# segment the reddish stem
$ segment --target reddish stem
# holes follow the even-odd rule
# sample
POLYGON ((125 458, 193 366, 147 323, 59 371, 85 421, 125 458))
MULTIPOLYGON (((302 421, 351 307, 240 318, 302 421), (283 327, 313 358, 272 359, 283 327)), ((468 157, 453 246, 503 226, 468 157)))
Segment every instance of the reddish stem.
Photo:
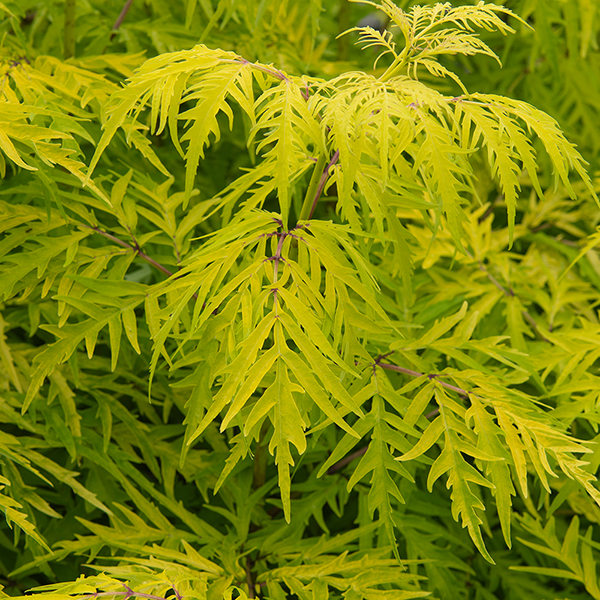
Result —
POLYGON ((122 24, 134 0, 127 0, 124 5, 112 28, 112 31, 110 39, 112 40, 116 34, 116 32, 122 24))
POLYGON ((339 158, 340 153, 338 148, 335 152, 332 158, 328 164, 325 168, 318 185, 313 203, 307 220, 311 219, 314 212, 319 199, 329 177, 329 172, 332 167, 336 164, 339 158))
POLYGON ((174 274, 168 269, 150 257, 142 251, 136 241, 134 246, 124 241, 109 233, 102 231, 99 227, 80 224, 80 226, 90 229, 119 245, 123 247, 131 250, 137 253, 140 258, 141 258, 168 276, 170 277, 174 274))
POLYGON ((360 457, 364 455, 367 451, 369 446, 367 445, 344 458, 337 462, 328 469, 327 474, 334 474, 340 470, 355 459, 360 457))
POLYGON ((429 380, 435 379, 441 385, 446 388, 456 392, 461 395, 466 396, 472 395, 472 392, 468 391, 456 386, 449 384, 438 379, 442 375, 434 374, 426 374, 391 364, 387 364, 376 361, 375 365, 387 370, 391 370, 415 377, 421 377, 426 376, 429 380))

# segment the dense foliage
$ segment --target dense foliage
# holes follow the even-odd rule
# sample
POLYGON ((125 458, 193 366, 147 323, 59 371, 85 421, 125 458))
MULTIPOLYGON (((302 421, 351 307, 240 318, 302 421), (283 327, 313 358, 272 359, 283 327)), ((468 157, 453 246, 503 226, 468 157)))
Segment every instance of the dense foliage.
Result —
POLYGON ((0 507, 7 519, 0 529, 0 577, 6 594, 17 597, 33 587, 47 600, 135 597, 156 600, 255 598, 314 600, 497 599, 600 599, 596 562, 600 555, 599 416, 600 282, 598 183, 593 177, 600 153, 600 62, 597 0, 444 4, 305 0, 3 0, 0 106, 0 507))

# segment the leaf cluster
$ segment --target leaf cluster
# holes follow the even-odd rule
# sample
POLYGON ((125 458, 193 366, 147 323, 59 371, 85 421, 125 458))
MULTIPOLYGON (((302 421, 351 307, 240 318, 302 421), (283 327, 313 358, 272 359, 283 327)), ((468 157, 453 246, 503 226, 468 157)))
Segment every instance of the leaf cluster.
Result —
MULTIPOLYGON (((347 25, 362 51, 328 47, 328 34, 349 18, 354 5, 289 2, 148 2, 119 21, 119 3, 77 3, 75 57, 62 58, 71 31, 56 16, 65 3, 3 3, 0 104, 0 420, 0 508, 7 518, 0 531, 0 577, 12 597, 31 587, 48 600, 137 597, 151 600, 273 598, 374 600, 378 598, 600 598, 595 564, 600 546, 598 395, 600 257, 598 253, 598 182, 555 118, 526 100, 484 90, 497 75, 461 75, 463 66, 513 60, 496 40, 531 34, 541 15, 488 4, 399 7, 387 0, 375 5, 389 18, 389 30, 347 25)), ((583 61, 595 51, 590 32, 578 50, 583 61)))

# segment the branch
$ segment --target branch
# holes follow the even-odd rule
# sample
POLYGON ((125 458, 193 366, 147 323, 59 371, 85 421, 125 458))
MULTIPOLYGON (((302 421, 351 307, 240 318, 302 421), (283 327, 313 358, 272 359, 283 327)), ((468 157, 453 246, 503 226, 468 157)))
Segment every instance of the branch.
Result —
POLYGON ((313 171, 300 212, 298 220, 300 221, 307 220, 309 214, 313 206, 315 194, 323 174, 326 164, 327 157, 321 153, 316 161, 313 171))
MULTIPOLYGON (((331 160, 324 170, 319 181, 312 205, 307 218, 304 214, 306 210, 306 203, 309 199, 311 195, 308 195, 302 208, 301 213, 300 220, 309 220, 311 219, 319 199, 328 179, 330 170, 337 162, 339 158, 339 150, 336 150, 331 160)), ((224 58, 222 62, 231 62, 250 65, 251 67, 266 73, 282 81, 289 81, 285 73, 277 69, 254 63, 242 58, 230 60, 224 58)), ((300 93, 307 102, 310 96, 308 85, 306 85, 306 89, 300 93)), ((309 188, 309 192, 312 192, 313 182, 312 179, 309 188)), ((318 161, 316 169, 319 165, 318 161)))
MULTIPOLYGON (((362 456, 367 452, 369 445, 367 445, 342 459, 337 462, 326 471, 328 475, 334 474, 356 459, 362 456)), ((380 356, 375 363, 378 366, 385 369, 393 370, 417 377, 423 376, 424 374, 390 364, 384 364, 379 362, 383 356, 380 356)), ((447 383, 439 381, 441 385, 458 393, 465 396, 472 395, 472 393, 447 383)), ((439 413, 439 407, 424 416, 429 419, 435 416, 439 413)), ((437 379, 440 375, 426 375, 430 379, 437 379)))
POLYGON ((269 430, 269 421, 267 418, 261 427, 254 454, 253 469, 253 489, 256 490, 260 488, 265 484, 266 478, 268 443, 266 437, 269 430))
POLYGON ((249 555, 246 558, 245 566, 246 578, 246 582, 248 586, 248 597, 253 600, 256 596, 255 588, 255 584, 252 577, 252 570, 253 562, 249 555))
POLYGON ((289 81, 285 74, 281 71, 275 68, 270 68, 261 64, 257 64, 242 58, 237 59, 221 59, 221 62, 232 63, 237 63, 245 65, 250 65, 251 67, 266 73, 272 76, 281 81, 289 81))
POLYGON ((138 256, 165 274, 170 278, 173 274, 171 271, 143 252, 135 240, 134 241, 135 245, 132 245, 124 241, 109 233, 103 231, 97 226, 89 226, 84 224, 80 224, 81 227, 84 227, 92 230, 106 238, 123 247, 136 252, 138 256))
POLYGON ((430 380, 435 380, 444 387, 466 397, 475 395, 472 392, 439 380, 438 378, 445 376, 438 374, 426 374, 415 371, 392 364, 380 363, 381 357, 375 361, 375 365, 387 370, 391 370, 415 377, 421 377, 425 376, 430 380))
MULTIPOLYGON (((478 261, 479 269, 484 272, 490 281, 507 297, 515 297, 514 290, 510 287, 506 289, 489 271, 481 261, 478 261)), ((550 343, 550 342, 540 331, 537 324, 531 315, 526 309, 522 309, 521 313, 533 329, 542 340, 543 341, 550 343)), ((467 250, 467 254, 472 260, 474 258, 467 250)))
MULTIPOLYGON (((136 253, 141 258, 169 277, 173 276, 172 272, 142 251, 138 243, 134 238, 134 246, 124 241, 109 233, 103 231, 97 226, 91 226, 83 224, 79 224, 79 226, 92 230, 106 238, 123 247, 136 253)), ((197 293, 193 293, 193 298, 197 300, 198 298, 197 293)), ((205 304, 203 306, 204 309, 205 304)))
POLYGON ((313 202, 307 220, 311 219, 314 212, 319 199, 329 177, 329 172, 332 167, 336 164, 339 158, 340 151, 337 149, 332 158, 325 168, 321 177, 319 181, 313 202))
MULTIPOLYGON (((116 591, 108 592, 96 592, 92 594, 81 596, 79 600, 85 600, 108 596, 123 596, 127 599, 133 597, 143 598, 147 600, 168 600, 161 596, 132 591, 132 589, 127 586, 123 586, 127 589, 121 592, 116 591)), ((177 598, 181 597, 177 591, 173 588, 177 598)))
POLYGON ((76 0, 65 0, 64 17, 64 29, 63 33, 64 39, 64 60, 75 57, 76 41, 76 33, 75 29, 76 25, 76 0))
POLYGON ((337 462, 328 469, 327 472, 328 475, 334 474, 343 468, 348 464, 357 458, 364 455, 367 451, 369 446, 367 445, 344 458, 337 462))
POLYGON ((112 40, 116 34, 117 31, 120 27, 125 19, 128 12, 134 0, 126 0, 126 1, 121 12, 114 23, 112 28, 112 32, 110 38, 112 40))

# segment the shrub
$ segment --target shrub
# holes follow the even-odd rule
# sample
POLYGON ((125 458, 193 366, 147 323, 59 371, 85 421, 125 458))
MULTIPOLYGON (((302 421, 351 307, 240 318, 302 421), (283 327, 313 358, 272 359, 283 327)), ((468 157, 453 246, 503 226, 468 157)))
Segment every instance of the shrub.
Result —
POLYGON ((336 62, 320 31, 350 20, 347 3, 321 20, 321 3, 211 3, 138 6, 113 21, 112 6, 66 3, 5 4, 0 155, 2 174, 0 273, 1 436, 3 534, 2 573, 11 596, 33 586, 45 598, 285 598, 408 599, 431 595, 441 598, 600 598, 596 568, 600 495, 596 486, 600 260, 596 252, 597 197, 586 163, 552 117, 522 100, 473 90, 475 77, 458 75, 468 56, 489 68, 498 55, 479 33, 528 36, 529 25, 510 10, 492 4, 415 6, 404 11, 388 0, 378 5, 389 20, 389 28, 349 27, 367 58, 340 44, 336 62), (157 48, 147 60, 138 52, 149 39, 157 48), (182 50, 197 30, 202 42, 182 50), (374 70, 351 68, 375 58, 374 70))

